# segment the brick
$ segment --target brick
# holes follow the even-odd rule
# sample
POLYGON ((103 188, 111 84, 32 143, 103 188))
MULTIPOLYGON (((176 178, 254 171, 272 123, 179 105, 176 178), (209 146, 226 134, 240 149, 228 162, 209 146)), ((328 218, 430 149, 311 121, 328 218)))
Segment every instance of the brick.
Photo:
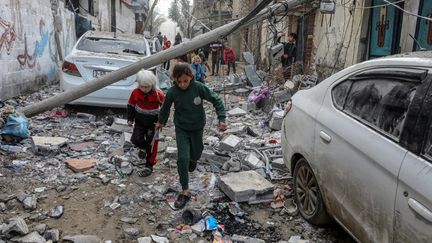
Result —
POLYGON ((288 101, 291 97, 290 93, 286 90, 281 90, 283 91, 274 92, 273 94, 273 98, 274 98, 276 103, 280 103, 288 101))
POLYGON ((236 173, 230 173, 225 175, 221 177, 218 183, 219 188, 232 200, 236 202, 246 202, 250 203, 259 202, 269 202, 273 200, 273 184, 266 180, 266 179, 256 172, 251 170, 252 171, 244 171, 236 173))
POLYGON ((87 171, 96 165, 97 160, 93 159, 70 159, 65 161, 68 167, 69 168, 73 171, 78 173, 79 172, 87 171))

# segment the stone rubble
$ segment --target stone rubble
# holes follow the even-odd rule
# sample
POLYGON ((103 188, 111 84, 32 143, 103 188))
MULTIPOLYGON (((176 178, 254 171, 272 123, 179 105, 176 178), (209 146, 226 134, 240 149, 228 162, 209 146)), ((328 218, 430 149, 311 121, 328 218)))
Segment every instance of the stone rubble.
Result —
MULTIPOLYGON (((216 232, 207 230, 204 222, 186 226, 182 219, 182 211, 174 211, 170 207, 181 189, 177 177, 176 161, 177 151, 172 120, 167 124, 160 136, 158 161, 151 176, 147 178, 139 177, 136 172, 142 169, 143 161, 137 156, 138 150, 130 142, 132 130, 125 119, 125 110, 113 112, 109 109, 90 110, 66 107, 57 109, 55 113, 65 115, 53 117, 48 113, 40 114, 30 119, 31 138, 12 144, 0 141, 0 241, 33 242, 148 242, 208 242, 208 238, 217 237, 216 232)), ((292 179, 283 161, 280 140, 280 115, 284 105, 290 99, 290 94, 279 87, 274 89, 275 112, 265 112, 254 103, 246 100, 251 89, 246 84, 247 75, 231 76, 224 87, 217 86, 223 83, 216 81, 207 85, 220 93, 228 112, 228 130, 222 133, 216 130, 216 113, 206 104, 207 124, 204 129, 204 149, 196 171, 190 174, 190 189, 194 196, 186 207, 201 210, 204 216, 213 216, 226 240, 237 242, 285 242, 294 234, 312 242, 333 242, 335 237, 308 224, 298 215, 288 213, 284 206, 292 197, 292 179), (281 183, 288 187, 277 187, 281 183)), ((17 108, 47 97, 59 91, 58 86, 52 86, 31 95, 10 100, 17 108)), ((263 84, 262 79, 254 76, 253 84, 258 87, 263 84)))

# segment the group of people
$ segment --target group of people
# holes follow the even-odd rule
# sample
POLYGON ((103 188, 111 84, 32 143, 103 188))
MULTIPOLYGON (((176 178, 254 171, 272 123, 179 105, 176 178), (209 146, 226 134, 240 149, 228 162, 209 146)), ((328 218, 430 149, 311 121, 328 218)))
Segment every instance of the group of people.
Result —
MULTIPOLYGON (((195 80, 204 83, 207 76, 207 72, 211 71, 211 76, 219 75, 220 65, 225 63, 227 66, 227 75, 229 75, 232 69, 235 74, 236 72, 236 56, 235 52, 232 47, 231 48, 226 40, 223 44, 218 41, 212 43, 208 46, 200 48, 194 51, 187 54, 182 55, 175 58, 176 63, 190 63, 193 71, 195 80), (211 56, 211 69, 207 60, 209 60, 209 56, 211 56)), ((171 42, 166 36, 162 36, 160 31, 157 36, 157 37, 161 43, 163 51, 171 47, 171 42)), ((178 33, 175 37, 174 46, 182 43, 182 36, 178 33)), ((170 66, 170 62, 168 61, 164 63, 164 69, 169 70, 170 66)))
POLYGON ((218 127, 221 131, 226 130, 225 118, 226 118, 224 105, 219 96, 202 83, 197 81, 191 67, 188 63, 178 63, 173 67, 172 76, 176 84, 170 88, 165 95, 157 86, 157 79, 151 71, 145 70, 140 71, 136 74, 138 87, 132 91, 127 106, 127 118, 129 126, 134 126, 131 142, 141 150, 137 153, 144 163, 144 169, 138 174, 141 176, 149 176, 152 174, 154 165, 158 162, 156 160, 158 141, 158 133, 164 127, 168 120, 171 108, 174 104, 174 120, 176 139, 178 152, 177 167, 180 182, 182 190, 174 204, 175 207, 179 209, 184 207, 190 199, 191 195, 189 191, 189 173, 194 171, 201 156, 203 149, 203 131, 206 120, 203 99, 212 103, 216 111, 219 122, 218 127))

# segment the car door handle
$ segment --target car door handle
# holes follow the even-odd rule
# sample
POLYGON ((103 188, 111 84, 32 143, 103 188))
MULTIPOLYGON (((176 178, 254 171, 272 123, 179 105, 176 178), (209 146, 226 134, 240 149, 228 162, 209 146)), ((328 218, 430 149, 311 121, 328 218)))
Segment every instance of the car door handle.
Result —
POLYGON ((408 200, 408 204, 410 208, 416 212, 418 214, 431 223, 432 223, 432 212, 427 208, 416 200, 412 198, 409 198, 408 200))
POLYGON ((332 138, 328 134, 323 131, 320 131, 320 138, 326 143, 330 143, 332 138))

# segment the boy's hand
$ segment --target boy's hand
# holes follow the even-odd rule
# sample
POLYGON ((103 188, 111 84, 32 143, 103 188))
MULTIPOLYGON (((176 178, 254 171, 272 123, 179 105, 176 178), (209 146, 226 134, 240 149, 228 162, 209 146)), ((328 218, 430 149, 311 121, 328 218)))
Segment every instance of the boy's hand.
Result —
POLYGON ((158 122, 155 124, 155 130, 161 130, 164 126, 164 125, 158 122))
POLYGON ((133 124, 133 121, 128 121, 127 123, 130 128, 133 124))
POLYGON ((218 127, 219 131, 225 131, 227 128, 227 126, 225 122, 219 122, 218 127))

